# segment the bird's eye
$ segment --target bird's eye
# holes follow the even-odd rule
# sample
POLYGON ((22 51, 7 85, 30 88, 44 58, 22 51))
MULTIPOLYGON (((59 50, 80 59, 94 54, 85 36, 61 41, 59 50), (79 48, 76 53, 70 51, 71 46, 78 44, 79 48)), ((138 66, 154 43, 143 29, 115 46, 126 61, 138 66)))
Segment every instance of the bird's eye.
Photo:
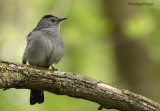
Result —
POLYGON ((55 20, 53 19, 50 21, 55 22, 55 20))

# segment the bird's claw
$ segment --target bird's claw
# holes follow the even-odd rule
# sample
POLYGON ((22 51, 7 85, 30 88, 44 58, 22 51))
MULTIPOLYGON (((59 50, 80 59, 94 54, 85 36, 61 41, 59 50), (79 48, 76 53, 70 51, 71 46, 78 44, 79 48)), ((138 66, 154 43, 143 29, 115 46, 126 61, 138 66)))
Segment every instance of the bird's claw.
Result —
POLYGON ((104 107, 100 105, 98 109, 98 110, 102 110, 104 107))
POLYGON ((52 66, 53 71, 58 71, 58 69, 57 69, 52 66))

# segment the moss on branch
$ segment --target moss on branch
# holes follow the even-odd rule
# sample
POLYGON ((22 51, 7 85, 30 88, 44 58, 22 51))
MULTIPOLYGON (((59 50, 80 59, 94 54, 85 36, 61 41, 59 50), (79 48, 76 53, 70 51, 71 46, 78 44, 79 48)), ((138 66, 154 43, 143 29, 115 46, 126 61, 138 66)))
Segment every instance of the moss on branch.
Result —
POLYGON ((18 89, 39 89, 47 91, 55 94, 62 95, 66 95, 72 97, 79 98, 87 100, 98 103, 101 107, 99 109, 105 108, 108 109, 117 109, 123 111, 160 111, 160 104, 153 101, 143 96, 130 92, 130 91, 118 88, 94 79, 80 75, 67 72, 59 71, 54 71, 42 68, 35 67, 31 66, 15 64, 16 63, 11 63, 3 61, 0 61, 0 88, 3 89, 15 88, 18 89))

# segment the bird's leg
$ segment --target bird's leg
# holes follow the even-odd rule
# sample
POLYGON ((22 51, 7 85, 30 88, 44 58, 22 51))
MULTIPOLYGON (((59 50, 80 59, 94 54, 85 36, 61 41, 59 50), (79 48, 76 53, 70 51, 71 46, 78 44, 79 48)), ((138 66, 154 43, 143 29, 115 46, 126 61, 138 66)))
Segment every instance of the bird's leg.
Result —
POLYGON ((99 106, 98 110, 102 110, 104 107, 100 105, 100 108, 99 106))
POLYGON ((52 66, 51 66, 53 70, 54 71, 58 71, 58 69, 56 69, 52 66))

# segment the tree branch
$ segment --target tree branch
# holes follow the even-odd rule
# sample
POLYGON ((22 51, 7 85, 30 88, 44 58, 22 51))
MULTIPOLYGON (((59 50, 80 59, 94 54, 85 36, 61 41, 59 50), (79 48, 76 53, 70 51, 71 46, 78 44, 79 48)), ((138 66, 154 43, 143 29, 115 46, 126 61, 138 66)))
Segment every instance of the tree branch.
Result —
POLYGON ((18 65, 18 64, 1 61, 0 62, 0 88, 3 89, 15 88, 18 89, 39 89, 47 91, 55 94, 62 95, 67 95, 71 97, 79 98, 87 100, 98 103, 101 107, 99 109, 105 108, 108 109, 117 109, 123 111, 160 111, 160 104, 157 103, 143 96, 130 92, 127 90, 121 89, 91 78, 76 74, 66 72, 58 71, 54 71, 46 69, 39 68, 31 66, 23 65, 18 65))

